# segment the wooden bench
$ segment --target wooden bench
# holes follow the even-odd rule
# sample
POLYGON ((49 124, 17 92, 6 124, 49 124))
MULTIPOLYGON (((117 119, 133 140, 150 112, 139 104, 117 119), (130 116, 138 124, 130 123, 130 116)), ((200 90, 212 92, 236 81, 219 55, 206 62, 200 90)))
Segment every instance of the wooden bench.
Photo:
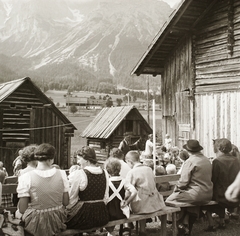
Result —
MULTIPOLYGON (((173 187, 178 181, 180 177, 180 174, 174 174, 172 175, 164 175, 155 177, 157 183, 161 184, 162 183, 169 182, 172 187, 171 190, 163 191, 164 192, 160 191, 160 192, 164 197, 165 199, 172 193, 174 189, 173 187)), ((174 201, 165 200, 165 204, 168 206, 179 208, 182 209, 180 208, 192 207, 196 207, 196 205, 184 202, 174 201)), ((215 201, 209 201, 209 202, 205 204, 200 206, 200 207, 211 206, 209 205, 214 205, 219 204, 215 201)), ((174 219, 174 222, 176 222, 176 219, 174 219)), ((192 225, 189 227, 192 228, 192 225)))
MULTIPOLYGON (((123 219, 119 220, 111 221, 106 225, 102 227, 101 227, 102 228, 108 227, 125 224, 123 223, 137 222, 140 220, 151 218, 160 217, 161 225, 161 231, 160 235, 165 236, 167 232, 166 228, 167 220, 167 214, 171 214, 172 216, 172 235, 174 236, 178 235, 177 234, 176 213, 180 211, 180 207, 176 207, 166 206, 165 208, 159 211, 150 214, 138 215, 131 214, 130 218, 128 219, 123 219)), ((160 184, 165 182, 169 182, 173 185, 177 182, 180 176, 181 175, 165 175, 163 176, 156 176, 155 179, 156 183, 160 184)), ((97 228, 94 228, 86 230, 70 229, 68 229, 60 234, 58 235, 61 236, 73 235, 85 232, 90 232, 99 229, 100 227, 97 228)), ((168 190, 170 191, 160 192, 160 193, 165 197, 169 196, 172 192, 172 190, 168 190)))
MULTIPOLYGON (((165 182, 169 182, 171 186, 172 185, 175 185, 179 179, 180 178, 180 174, 174 174, 172 175, 167 175, 157 176, 155 177, 156 183, 160 183, 160 184, 165 182)), ((184 202, 171 201, 167 200, 165 202, 167 206, 178 207, 182 208, 183 207, 192 207, 196 206, 196 205, 184 202)), ((160 191, 160 192, 166 199, 173 191, 173 189, 166 191, 160 191)), ((215 201, 209 201, 209 202, 203 205, 203 206, 207 206, 219 204, 215 201)))
POLYGON ((160 235, 162 236, 166 236, 167 234, 166 222, 167 220, 167 214, 172 214, 173 216, 173 225, 175 225, 175 229, 173 226, 173 236, 176 236, 177 234, 176 221, 175 223, 176 216, 175 218, 176 212, 180 212, 180 208, 166 206, 165 208, 159 211, 152 213, 148 214, 144 214, 140 215, 131 214, 129 219, 125 218, 125 219, 116 220, 108 222, 109 223, 101 227, 93 228, 86 230, 72 229, 68 229, 57 235, 60 236, 66 236, 75 235, 81 233, 87 232, 91 232, 95 230, 107 227, 109 227, 123 224, 125 223, 136 222, 140 220, 157 217, 160 217, 161 225, 161 230, 160 235))
MULTIPOLYGON (((131 214, 130 218, 128 219, 123 219, 119 220, 111 221, 106 225, 102 227, 94 228, 87 230, 82 230, 68 229, 57 235, 62 236, 73 235, 85 232, 89 232, 105 227, 109 227, 123 224, 125 223, 136 222, 140 220, 157 217, 157 216, 160 218, 161 222, 161 231, 160 235, 162 236, 166 236, 167 235, 166 222, 167 214, 172 214, 173 216, 173 225, 176 227, 173 227, 173 236, 176 236, 177 232, 175 218, 176 220, 176 212, 180 212, 180 208, 167 206, 165 208, 159 211, 153 213, 141 215, 137 215, 131 214)), ((16 194, 17 192, 17 184, 15 183, 13 184, 3 184, 2 187, 2 193, 5 194, 16 194)), ((1 214, 5 208, 7 210, 14 214, 17 209, 17 207, 6 207, 2 208, 1 206, 0 211, 1 214)))

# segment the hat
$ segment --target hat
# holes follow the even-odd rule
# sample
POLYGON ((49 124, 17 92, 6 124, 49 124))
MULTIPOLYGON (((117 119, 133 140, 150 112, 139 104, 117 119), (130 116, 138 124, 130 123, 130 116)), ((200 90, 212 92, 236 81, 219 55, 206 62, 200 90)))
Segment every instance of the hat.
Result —
POLYGON ((97 163, 96 154, 94 149, 88 146, 83 146, 82 148, 77 151, 77 155, 82 157, 84 159, 91 162, 91 163, 95 163, 93 164, 97 163))
POLYGON ((192 139, 191 139, 187 141, 187 144, 183 145, 183 148, 187 150, 187 151, 194 152, 198 152, 202 150, 204 148, 199 144, 198 140, 192 139))
POLYGON ((124 135, 124 137, 131 136, 134 134, 131 132, 125 132, 124 135))

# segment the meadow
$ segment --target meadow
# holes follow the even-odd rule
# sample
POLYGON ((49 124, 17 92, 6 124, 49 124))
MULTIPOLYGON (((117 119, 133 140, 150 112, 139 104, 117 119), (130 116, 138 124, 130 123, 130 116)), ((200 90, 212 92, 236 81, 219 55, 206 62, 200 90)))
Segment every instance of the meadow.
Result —
MULTIPOLYGON (((53 99, 54 104, 58 103, 60 104, 59 108, 64 115, 74 124, 77 129, 74 133, 74 137, 72 137, 71 151, 72 153, 77 150, 80 146, 86 145, 86 139, 81 137, 81 134, 88 125, 94 118, 100 110, 92 110, 80 109, 74 114, 70 113, 66 105, 66 99, 63 95, 67 93, 67 91, 62 91, 50 90, 45 93, 45 95, 53 99)), ((161 133, 161 119, 162 115, 160 110, 155 110, 155 118, 156 132, 159 138, 161 133)), ((98 94, 100 93, 95 94, 90 92, 73 92, 73 96, 86 97, 95 96, 97 99, 100 95, 103 96, 107 94, 98 94)), ((147 103, 143 100, 138 100, 134 103, 132 102, 128 105, 133 105, 137 108, 139 108, 139 104, 147 103)), ((147 122, 148 119, 148 112, 143 109, 138 109, 147 122)), ((152 112, 150 109, 149 114, 149 123, 152 128, 153 125, 152 112)), ((122 98, 122 95, 111 95, 112 99, 114 102, 118 98, 122 98)), ((125 102, 121 105, 127 105, 125 102)))

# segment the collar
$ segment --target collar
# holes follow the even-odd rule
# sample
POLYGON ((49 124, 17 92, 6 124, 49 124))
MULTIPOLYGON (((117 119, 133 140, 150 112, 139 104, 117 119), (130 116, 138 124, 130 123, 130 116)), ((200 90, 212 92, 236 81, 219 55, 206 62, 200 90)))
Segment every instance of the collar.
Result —
POLYGON ((122 179, 122 177, 120 176, 113 176, 109 178, 109 180, 114 181, 121 181, 122 179))
POLYGON ((136 163, 133 167, 134 168, 141 166, 142 166, 144 165, 140 163, 136 163))

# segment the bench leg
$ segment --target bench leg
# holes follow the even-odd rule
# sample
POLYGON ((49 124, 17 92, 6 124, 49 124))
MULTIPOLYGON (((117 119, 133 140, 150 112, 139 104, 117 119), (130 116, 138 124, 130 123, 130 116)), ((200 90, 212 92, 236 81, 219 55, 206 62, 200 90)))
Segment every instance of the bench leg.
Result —
POLYGON ((138 235, 138 221, 136 221, 136 232, 138 235))
POLYGON ((172 228, 173 236, 177 236, 178 232, 177 223, 176 213, 172 213, 172 228))
POLYGON ((167 221, 167 215, 163 215, 160 217, 161 223, 161 236, 166 236, 167 234, 167 229, 166 225, 167 221))

